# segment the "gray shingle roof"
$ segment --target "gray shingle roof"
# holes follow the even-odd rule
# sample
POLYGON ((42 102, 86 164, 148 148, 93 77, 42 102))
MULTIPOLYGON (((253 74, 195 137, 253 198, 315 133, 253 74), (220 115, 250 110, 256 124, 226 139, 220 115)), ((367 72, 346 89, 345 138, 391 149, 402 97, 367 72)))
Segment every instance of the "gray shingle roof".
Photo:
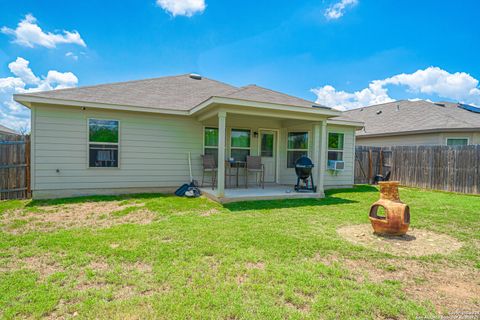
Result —
POLYGON ((320 106, 313 102, 296 97, 254 85, 247 85, 249 86, 242 87, 238 90, 228 95, 228 97, 238 99, 273 103, 277 104, 281 104, 305 107, 320 106))
POLYGON ((356 121, 364 121, 365 128, 357 132, 357 136, 377 135, 416 131, 427 131, 461 129, 480 129, 480 114, 468 111, 458 107, 457 103, 444 102, 434 103, 422 100, 416 101, 401 100, 393 102, 382 104, 351 110, 346 112, 340 117, 332 118, 334 119, 356 121))
POLYGON ((22 96, 27 96, 56 99, 70 100, 81 102, 101 103, 151 108, 187 111, 213 96, 290 105, 301 107, 312 107, 316 103, 253 85, 239 88, 217 81, 203 77, 199 80, 193 79, 188 75, 184 75, 172 76, 150 79, 116 83, 57 90, 24 94, 22 96))
POLYGON ((15 131, 14 130, 9 128, 2 125, 0 125, 0 134, 13 134, 18 135, 19 133, 15 131))
POLYGON ((215 95, 221 96, 230 94, 239 89, 230 85, 206 78, 199 80, 192 79, 187 75, 178 75, 158 78, 89 86, 74 88, 39 92, 28 94, 28 96, 69 100, 84 102, 102 103, 162 109, 183 110, 189 110, 196 105, 215 95))

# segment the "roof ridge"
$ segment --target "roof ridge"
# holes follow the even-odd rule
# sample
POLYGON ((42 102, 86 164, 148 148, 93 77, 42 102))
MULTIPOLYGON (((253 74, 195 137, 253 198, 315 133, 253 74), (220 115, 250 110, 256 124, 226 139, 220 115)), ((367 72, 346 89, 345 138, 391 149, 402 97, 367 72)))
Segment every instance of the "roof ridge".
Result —
POLYGON ((245 90, 248 89, 248 86, 243 86, 239 88, 237 88, 237 90, 233 92, 226 95, 226 96, 230 96, 234 94, 245 90))
POLYGON ((446 113, 442 114, 447 118, 452 119, 456 121, 459 121, 467 125, 472 125, 472 123, 466 121, 466 120, 458 118, 446 113))
MULTIPOLYGON (((85 89, 105 86, 112 85, 116 85, 128 83, 133 83, 152 80, 164 78, 175 78, 187 75, 188 74, 180 74, 182 75, 167 76, 159 77, 155 77, 143 79, 130 80, 126 81, 120 81, 108 83, 103 83, 91 85, 80 86, 67 88, 48 90, 41 91, 35 92, 30 92, 33 94, 49 92, 56 91, 54 92, 65 91, 69 91, 79 89, 85 89)), ((24 94, 28 94, 30 93, 26 93, 24 94)))
MULTIPOLYGON (((35 92, 30 92, 33 94, 49 92, 56 91, 54 92, 65 91, 70 91, 78 89, 84 89, 95 88, 104 86, 119 85, 130 83, 134 83, 143 82, 154 80, 169 78, 178 78, 191 75, 189 73, 184 73, 186 74, 170 75, 166 76, 156 77, 141 79, 122 81, 107 83, 103 83, 92 85, 80 86, 67 88, 48 90, 41 91, 35 92)), ((237 89, 237 87, 224 82, 202 76, 202 79, 205 79, 235 88, 237 89)), ((24 93, 28 95, 30 93, 24 93)))
POLYGON ((0 130, 6 132, 14 134, 19 134, 16 130, 12 129, 11 128, 4 125, 0 124, 0 130))
MULTIPOLYGON (((415 102, 407 99, 401 99, 399 100, 395 100, 393 101, 376 104, 365 106, 360 107, 344 111, 344 112, 348 112, 357 110, 362 109, 373 107, 381 106, 383 105, 395 103, 402 102, 415 102)), ((416 102, 420 101, 424 102, 428 102, 428 101, 421 99, 422 100, 417 100, 416 102)))
POLYGON ((201 76, 203 77, 201 78, 209 79, 207 80, 211 81, 221 84, 229 86, 238 90, 240 88, 238 87, 233 85, 225 82, 210 78, 206 77, 201 76))
MULTIPOLYGON (((256 87, 264 90, 279 94, 293 98, 303 100, 303 101, 311 103, 315 105, 324 106, 310 100, 308 100, 295 96, 285 93, 271 89, 254 84, 249 84, 251 85, 247 85, 240 88, 241 89, 244 90, 252 87, 256 87)), ((238 90, 240 91, 242 90, 238 90)))

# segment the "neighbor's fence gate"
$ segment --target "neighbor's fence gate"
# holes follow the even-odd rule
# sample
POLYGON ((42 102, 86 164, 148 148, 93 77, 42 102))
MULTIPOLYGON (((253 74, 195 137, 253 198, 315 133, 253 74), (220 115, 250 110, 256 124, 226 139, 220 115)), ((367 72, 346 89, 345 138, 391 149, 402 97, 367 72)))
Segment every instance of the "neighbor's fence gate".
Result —
POLYGON ((416 187, 474 194, 480 194, 480 145, 450 147, 448 146, 407 146, 379 147, 357 146, 355 156, 355 183, 372 183, 374 178, 378 174, 384 175, 390 171, 392 180, 398 180, 402 185, 416 187))
POLYGON ((4 136, 0 137, 0 200, 9 199, 16 199, 29 198, 31 195, 30 180, 30 136, 19 136, 13 135, 11 136, 4 136))

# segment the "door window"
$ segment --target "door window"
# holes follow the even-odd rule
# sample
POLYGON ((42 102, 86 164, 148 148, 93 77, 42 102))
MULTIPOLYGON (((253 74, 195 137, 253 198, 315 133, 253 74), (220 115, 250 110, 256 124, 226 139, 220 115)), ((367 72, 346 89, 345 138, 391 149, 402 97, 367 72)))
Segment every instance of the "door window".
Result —
POLYGON ((261 156, 264 157, 273 157, 274 155, 274 134, 272 133, 262 133, 261 136, 261 156))

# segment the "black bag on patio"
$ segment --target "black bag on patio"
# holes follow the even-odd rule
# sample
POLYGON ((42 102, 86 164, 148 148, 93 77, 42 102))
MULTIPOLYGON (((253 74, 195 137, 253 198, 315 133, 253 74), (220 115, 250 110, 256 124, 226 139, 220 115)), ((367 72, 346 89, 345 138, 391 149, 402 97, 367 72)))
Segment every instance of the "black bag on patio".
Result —
POLYGON ((186 193, 185 194, 186 197, 195 198, 200 196, 201 194, 201 192, 199 188, 195 187, 189 187, 186 193))
POLYGON ((175 192, 175 196, 176 195, 181 197, 184 196, 186 192, 190 187, 190 185, 188 184, 184 184, 178 188, 175 192))

